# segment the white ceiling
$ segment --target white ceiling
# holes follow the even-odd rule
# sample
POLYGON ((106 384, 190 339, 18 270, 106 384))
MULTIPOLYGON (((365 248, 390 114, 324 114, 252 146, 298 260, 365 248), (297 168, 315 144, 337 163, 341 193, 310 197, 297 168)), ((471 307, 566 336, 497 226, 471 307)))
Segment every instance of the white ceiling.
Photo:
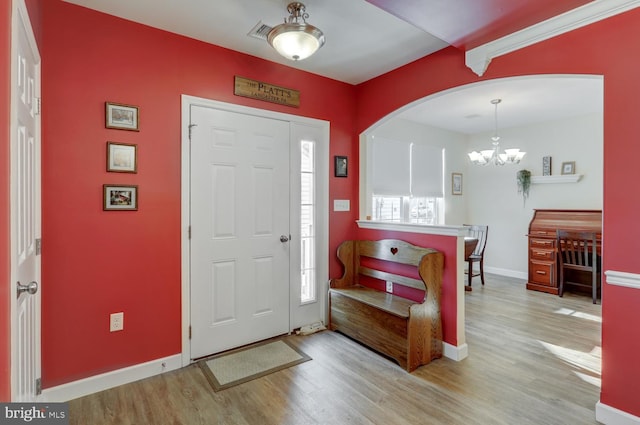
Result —
POLYGON ((309 15, 308 22, 322 30, 326 39, 325 45, 314 55, 302 61, 294 62, 280 56, 266 42, 247 35, 259 21, 272 27, 283 22, 288 15, 287 8, 288 0, 65 0, 65 1, 220 46, 348 83, 358 84, 446 47, 446 43, 363 0, 303 0, 309 15))
MULTIPOLYGON (((284 21, 288 0, 64 0, 69 2, 133 21, 206 42, 351 84, 357 84, 380 75, 446 47, 446 43, 363 0, 304 0, 309 15, 308 22, 320 28, 325 33, 326 43, 316 54, 300 62, 292 62, 280 56, 264 41, 247 35, 259 21, 272 27, 284 21)), ((569 116, 596 112, 602 108, 602 80, 585 78, 574 80, 563 78, 525 78, 473 85, 467 88, 433 96, 419 106, 405 109, 401 117, 438 127, 469 134, 491 130, 493 126, 493 107, 489 100, 496 98, 504 99, 499 108, 499 125, 504 128, 569 116)))
POLYGON ((406 106, 396 117, 418 122, 432 126, 466 134, 474 134, 493 130, 495 126, 495 108, 490 100, 497 99, 503 100, 498 106, 498 128, 516 127, 571 117, 603 112, 603 79, 595 75, 567 76, 554 75, 552 76, 534 76, 500 79, 477 83, 440 93, 406 106))

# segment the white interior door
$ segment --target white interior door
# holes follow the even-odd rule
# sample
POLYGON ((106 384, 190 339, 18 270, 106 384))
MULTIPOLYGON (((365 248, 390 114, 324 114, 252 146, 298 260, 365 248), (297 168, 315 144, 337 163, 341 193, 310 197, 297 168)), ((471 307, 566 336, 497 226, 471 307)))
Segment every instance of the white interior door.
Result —
POLYGON ((289 163, 290 141, 289 122, 198 106, 191 106, 191 242, 191 278, 191 357, 196 358, 289 332, 289 262, 290 214, 289 163))
POLYGON ((40 256, 37 247, 40 236, 40 138, 39 112, 40 58, 23 0, 13 0, 12 40, 11 161, 11 238, 12 276, 16 291, 11 294, 12 304, 12 401, 33 401, 39 393, 40 363, 40 293, 38 286, 40 279, 40 256))

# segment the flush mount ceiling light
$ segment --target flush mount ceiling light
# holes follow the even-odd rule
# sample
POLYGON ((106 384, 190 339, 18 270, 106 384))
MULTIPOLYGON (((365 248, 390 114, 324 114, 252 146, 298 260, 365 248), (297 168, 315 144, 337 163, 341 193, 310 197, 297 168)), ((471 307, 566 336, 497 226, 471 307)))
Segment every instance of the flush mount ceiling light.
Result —
POLYGON ((281 55, 288 59, 296 61, 305 59, 315 53, 325 43, 324 33, 313 25, 307 23, 306 20, 309 16, 303 3, 299 2, 292 2, 286 7, 290 15, 283 23, 276 26, 268 33, 267 40, 270 45, 281 55))
POLYGON ((495 165, 518 164, 526 154, 526 152, 520 152, 519 148, 505 149, 505 153, 500 153, 498 129, 498 115, 497 111, 498 105, 503 100, 499 99, 494 99, 490 102, 495 106, 494 115, 494 120, 495 124, 494 131, 494 135, 490 138, 492 139, 493 149, 483 150, 479 152, 475 151, 467 154, 474 165, 487 165, 491 163, 495 165))

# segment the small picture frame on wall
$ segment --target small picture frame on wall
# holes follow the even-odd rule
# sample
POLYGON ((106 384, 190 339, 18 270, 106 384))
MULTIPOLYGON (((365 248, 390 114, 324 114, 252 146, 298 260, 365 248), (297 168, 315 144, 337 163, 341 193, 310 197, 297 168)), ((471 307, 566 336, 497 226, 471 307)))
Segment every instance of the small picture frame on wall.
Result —
POLYGON ((125 211, 136 211, 138 208, 138 185, 127 185, 105 184, 103 187, 103 210, 108 211, 112 210, 125 211))
POLYGON ((107 102, 105 103, 106 115, 106 128, 126 130, 135 131, 139 131, 139 108, 136 106, 107 102))
POLYGON ((463 176, 462 173, 452 173, 452 195, 462 195, 462 180, 463 176))
POLYGON ((561 174, 566 175, 571 174, 575 174, 575 161, 572 161, 568 162, 563 162, 562 165, 561 174))
POLYGON ((107 172, 137 173, 137 145, 111 142, 107 142, 107 172))
POLYGON ((544 156, 543 159, 543 176, 551 176, 552 174, 552 160, 551 156, 544 156))
POLYGON ((335 156, 334 159, 334 165, 335 169, 334 173, 335 177, 348 177, 348 160, 346 156, 335 156))

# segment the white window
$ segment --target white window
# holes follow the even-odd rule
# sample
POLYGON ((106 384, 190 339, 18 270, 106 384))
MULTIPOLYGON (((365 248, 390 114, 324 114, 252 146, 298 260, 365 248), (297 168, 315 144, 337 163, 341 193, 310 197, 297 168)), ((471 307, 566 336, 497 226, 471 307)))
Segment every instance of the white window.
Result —
POLYGON ((379 138, 370 138, 369 150, 371 154, 369 163, 370 169, 368 173, 371 190, 371 216, 373 220, 425 224, 444 224, 444 190, 443 185, 444 149, 423 144, 379 138))
POLYGON ((315 249, 316 243, 315 224, 316 218, 315 179, 315 142, 302 140, 301 143, 301 203, 300 207, 301 225, 301 271, 301 294, 300 301, 304 303, 316 301, 316 253, 315 249))

